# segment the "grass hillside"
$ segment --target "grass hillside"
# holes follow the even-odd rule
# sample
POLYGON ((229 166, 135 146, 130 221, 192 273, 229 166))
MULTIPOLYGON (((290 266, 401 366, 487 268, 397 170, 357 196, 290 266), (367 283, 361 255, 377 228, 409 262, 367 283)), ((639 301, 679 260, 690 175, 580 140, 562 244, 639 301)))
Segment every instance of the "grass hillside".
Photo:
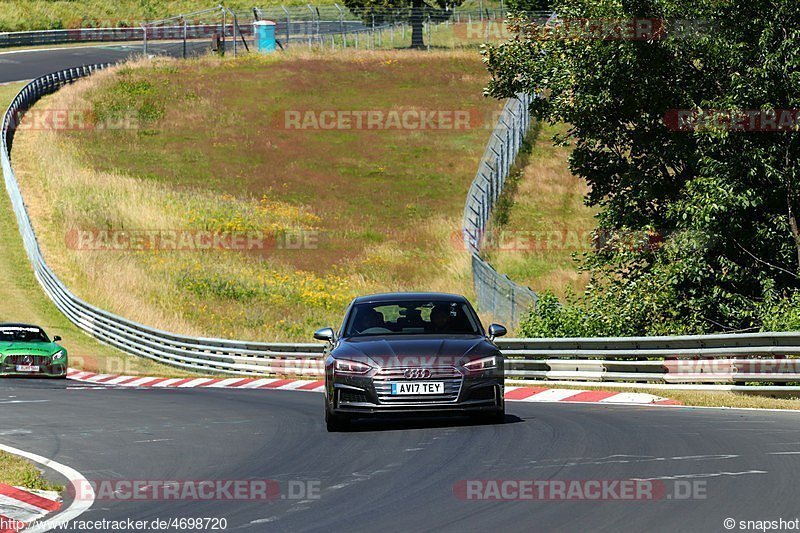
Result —
MULTIPOLYGON (((102 373, 141 375, 154 374, 172 376, 191 375, 184 371, 125 354, 102 344, 85 334, 66 319, 55 307, 45 294, 35 277, 24 249, 11 203, 3 187, 0 197, 0 248, 3 252, 0 256, 0 301, 4 302, 0 310, 0 322, 26 322, 40 325, 51 335, 59 335, 65 340, 61 343, 69 350, 70 366, 102 373)), ((15 83, 0 86, 0 107, 4 112, 7 106, 25 84, 15 83)), ((0 473, 0 479, 8 477, 0 473)))
POLYGON ((576 293, 583 292, 589 276, 578 272, 574 256, 589 252, 592 231, 595 227, 594 210, 585 206, 583 200, 588 190, 585 181, 571 174, 567 161, 570 151, 569 147, 555 146, 552 141, 552 135, 565 133, 566 125, 544 125, 535 131, 531 150, 524 165, 512 173, 494 215, 494 240, 485 246, 484 255, 496 269, 518 283, 529 286, 537 292, 548 290, 561 297, 570 289, 576 293))
POLYGON ((232 60, 161 61, 122 67, 76 84, 40 102, 37 110, 86 110, 93 121, 135 117, 137 129, 77 131, 26 129, 19 132, 13 157, 47 260, 77 294, 100 306, 147 324, 183 333, 264 340, 308 340, 313 328, 337 323, 346 304, 355 295, 375 291, 427 289, 471 293, 468 255, 456 244, 466 194, 500 104, 480 96, 486 76, 477 53, 350 52, 336 55, 297 54, 232 60), (92 251, 71 245, 70 235, 85 230, 180 230, 222 233, 255 231, 278 236, 276 246, 252 252, 209 250, 179 251, 92 251), (409 110, 466 110, 472 118, 470 128, 455 130, 356 129, 332 130, 287 129, 281 125, 287 110, 409 110), (298 250, 281 239, 288 235, 310 239, 298 250))

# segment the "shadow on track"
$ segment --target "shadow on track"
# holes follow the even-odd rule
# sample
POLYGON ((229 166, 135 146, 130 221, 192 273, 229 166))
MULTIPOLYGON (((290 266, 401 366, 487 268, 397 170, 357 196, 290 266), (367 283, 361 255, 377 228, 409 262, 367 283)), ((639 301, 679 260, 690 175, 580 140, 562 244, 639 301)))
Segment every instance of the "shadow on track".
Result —
POLYGON ((452 417, 390 417, 356 419, 351 421, 347 427, 340 432, 346 433, 373 432, 424 429, 451 427, 488 426, 500 426, 524 422, 524 420, 514 415, 506 414, 505 418, 502 423, 484 421, 466 416, 452 417))

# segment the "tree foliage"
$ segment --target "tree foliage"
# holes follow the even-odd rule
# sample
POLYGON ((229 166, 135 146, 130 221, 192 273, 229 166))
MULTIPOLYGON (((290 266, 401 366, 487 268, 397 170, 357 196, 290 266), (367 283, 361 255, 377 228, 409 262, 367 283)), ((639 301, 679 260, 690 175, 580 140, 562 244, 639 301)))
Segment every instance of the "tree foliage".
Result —
POLYGON ((589 183, 588 205, 599 207, 598 228, 602 235, 656 235, 656 245, 631 245, 631 239, 610 240, 583 259, 592 279, 584 295, 561 306, 546 306, 528 322, 529 333, 549 335, 542 313, 583 316, 572 333, 621 335, 751 330, 763 327, 791 328, 792 319, 771 320, 771 313, 787 313, 800 286, 800 233, 797 219, 800 203, 798 131, 741 131, 718 121, 686 131, 676 131, 669 118, 679 109, 719 116, 719 110, 728 112, 788 110, 800 109, 800 3, 793 0, 556 0, 553 5, 562 23, 577 20, 626 22, 645 19, 663 21, 663 33, 645 38, 598 39, 574 34, 545 39, 521 19, 515 22, 518 38, 486 50, 485 60, 492 77, 486 93, 505 98, 522 91, 544 95, 531 105, 537 119, 570 124, 568 135, 556 141, 573 143, 570 169, 589 183))

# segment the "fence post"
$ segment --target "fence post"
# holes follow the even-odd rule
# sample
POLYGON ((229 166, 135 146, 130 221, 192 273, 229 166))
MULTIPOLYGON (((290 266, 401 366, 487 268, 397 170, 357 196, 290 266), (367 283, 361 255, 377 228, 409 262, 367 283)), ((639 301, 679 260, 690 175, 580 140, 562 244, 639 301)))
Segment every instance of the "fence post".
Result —
POLYGON ((286 45, 288 48, 289 44, 290 38, 290 33, 291 19, 289 11, 287 10, 285 6, 281 5, 282 8, 286 15, 286 45))
POLYGON ((430 50, 431 44, 430 42, 431 38, 431 18, 429 13, 427 16, 427 50, 430 50))
POLYGON ((183 23, 183 58, 186 59, 187 57, 187 26, 186 19, 182 16, 181 15, 181 19, 183 23))

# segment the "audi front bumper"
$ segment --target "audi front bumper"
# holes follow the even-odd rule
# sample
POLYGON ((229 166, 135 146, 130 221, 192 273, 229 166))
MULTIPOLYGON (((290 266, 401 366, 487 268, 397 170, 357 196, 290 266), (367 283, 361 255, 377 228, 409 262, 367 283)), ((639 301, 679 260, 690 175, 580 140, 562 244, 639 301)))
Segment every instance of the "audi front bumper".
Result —
POLYGON ((350 417, 397 413, 408 414, 488 414, 501 412, 504 408, 504 377, 498 374, 472 376, 455 371, 449 376, 434 376, 424 381, 429 382, 442 382, 444 386, 441 394, 397 396, 392 393, 392 384, 413 383, 414 380, 392 378, 391 369, 368 376, 356 376, 329 373, 326 377, 326 401, 329 412, 336 415, 344 415, 350 417))

